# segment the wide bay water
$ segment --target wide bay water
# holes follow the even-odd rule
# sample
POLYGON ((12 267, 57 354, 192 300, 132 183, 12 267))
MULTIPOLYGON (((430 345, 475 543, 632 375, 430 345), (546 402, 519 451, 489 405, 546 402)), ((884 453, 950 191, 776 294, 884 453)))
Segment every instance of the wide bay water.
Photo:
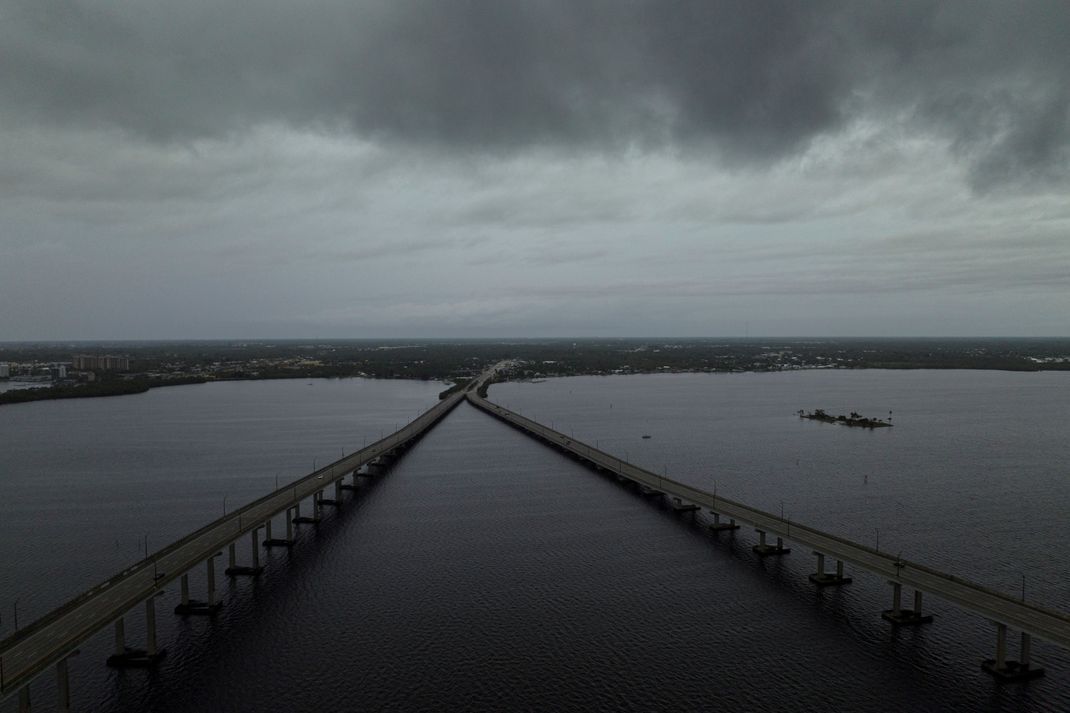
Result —
MULTIPOLYGON (((762 562, 751 554, 752 532, 718 539, 665 507, 639 498, 463 404, 381 479, 353 495, 317 527, 302 527, 297 547, 269 551, 264 575, 223 584, 227 604, 215 620, 173 617, 174 584, 159 601, 160 638, 169 654, 155 672, 107 670, 108 633, 96 636, 70 663, 76 710, 708 710, 1065 710, 1070 703, 1070 656, 1037 642, 1033 657, 1050 675, 1026 686, 998 686, 978 668, 995 643, 988 623, 929 597, 937 622, 921 629, 894 632, 877 615, 891 603, 887 585, 861 572, 845 588, 816 591, 804 579, 814 563, 806 551, 762 562)), ((1068 547, 1060 529, 1068 509, 1068 376, 1044 373, 824 371, 804 373, 573 378, 492 387, 491 398, 651 469, 823 528, 1018 594, 1025 573, 1026 596, 1056 608, 1069 609, 1068 547), (799 420, 798 408, 893 416, 894 428, 868 431, 799 420)), ((15 596, 23 623, 137 559, 145 533, 153 550, 220 514, 224 494, 235 507, 300 474, 434 403, 440 384, 336 380, 305 382, 247 382, 161 389, 134 397, 41 403, 0 408, 0 607, 6 632, 15 596)), ((47 675, 34 685, 35 710, 52 710, 53 684, 47 675)), ((143 636, 139 610, 127 617, 130 643, 143 636)))

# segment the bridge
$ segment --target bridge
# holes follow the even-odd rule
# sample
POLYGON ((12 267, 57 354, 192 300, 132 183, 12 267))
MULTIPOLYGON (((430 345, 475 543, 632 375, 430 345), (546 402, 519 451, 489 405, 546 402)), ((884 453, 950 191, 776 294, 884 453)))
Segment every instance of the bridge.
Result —
POLYGON ((156 639, 156 597, 168 583, 181 579, 181 601, 175 611, 181 614, 212 614, 221 604, 215 591, 215 560, 226 548, 229 558, 226 574, 233 576, 255 576, 261 572, 260 547, 292 545, 294 524, 317 522, 322 506, 340 504, 343 489, 355 486, 358 478, 380 472, 462 401, 463 391, 448 396, 399 430, 354 453, 317 470, 201 528, 95 586, 0 642, 0 702, 18 691, 20 712, 31 710, 29 682, 55 666, 60 711, 70 710, 68 661, 81 643, 111 624, 115 627, 115 651, 106 663, 116 667, 145 667, 154 665, 164 654, 156 639), (123 616, 143 603, 145 610, 147 637, 144 649, 126 646, 123 616), (207 592, 204 601, 189 598, 188 572, 203 564, 207 571, 207 592), (249 564, 238 564, 236 542, 247 535, 250 540, 249 564), (285 512, 286 538, 273 538, 272 519, 285 512), (308 515, 301 515, 302 503, 311 498, 308 515), (335 498, 329 499, 323 495, 333 485, 335 498), (347 475, 353 479, 350 484, 343 483, 347 475))
POLYGON ((525 434, 604 475, 632 487, 643 497, 668 499, 674 510, 695 514, 706 509, 713 518, 707 528, 717 535, 736 532, 743 523, 754 528, 759 540, 752 548, 760 558, 790 554, 789 543, 812 550, 817 564, 809 579, 816 587, 844 586, 852 581, 845 573, 845 563, 887 580, 892 590, 891 606, 880 615, 893 626, 919 626, 933 621, 923 610, 923 594, 936 596, 993 622, 996 635, 995 656, 980 665, 1000 681, 1024 680, 1044 675, 1030 660, 1031 639, 1035 636, 1070 650, 1070 617, 978 584, 761 510, 644 469, 487 400, 485 389, 509 363, 505 361, 488 369, 464 389, 446 397, 403 428, 358 451, 315 471, 201 528, 117 574, 0 641, 0 701, 18 693, 20 712, 30 711, 29 683, 54 667, 60 711, 69 710, 68 660, 83 641, 113 624, 116 650, 106 663, 118 667, 152 667, 163 656, 155 634, 155 600, 166 584, 180 579, 181 600, 175 613, 212 615, 221 604, 215 591, 215 559, 228 551, 228 576, 254 576, 260 574, 260 547, 293 545, 293 524, 317 522, 322 506, 342 504, 342 490, 356 487, 356 479, 381 472, 463 400, 525 434), (144 649, 126 646, 123 617, 142 604, 145 610, 147 638, 144 649), (188 572, 203 564, 206 568, 206 599, 200 600, 189 597, 188 572), (1020 633, 1019 659, 1008 659, 1008 627, 1020 633), (236 543, 247 535, 250 541, 249 564, 238 564, 236 543), (285 512, 286 538, 273 538, 272 519, 285 512), (903 606, 903 587, 913 589, 912 606, 903 606), (301 515, 302 503, 311 498, 309 515, 301 515), (835 562, 834 570, 826 572, 826 558, 835 562), (333 485, 334 499, 323 495, 333 485))

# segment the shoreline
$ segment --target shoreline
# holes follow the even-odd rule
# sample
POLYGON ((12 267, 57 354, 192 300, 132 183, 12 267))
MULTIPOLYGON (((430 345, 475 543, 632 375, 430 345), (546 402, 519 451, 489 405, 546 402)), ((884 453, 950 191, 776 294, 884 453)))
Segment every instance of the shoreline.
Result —
MULTIPOLYGON (((119 382, 105 382, 110 389, 95 389, 86 386, 66 387, 58 387, 61 392, 57 393, 57 387, 18 389, 0 393, 0 407, 42 401, 81 399, 92 398, 109 398, 142 394, 154 389, 166 387, 242 381, 270 381, 312 379, 363 379, 386 380, 401 379, 415 381, 439 381, 447 384, 446 379, 417 379, 398 377, 357 376, 347 374, 335 376, 314 375, 219 378, 195 378, 148 382, 141 380, 134 380, 119 382), (12 394, 20 394, 17 398, 8 397, 12 394)), ((445 391, 439 394, 439 398, 445 398, 457 385, 452 385, 445 391)))
MULTIPOLYGON (((65 387, 49 387, 18 389, 0 393, 0 407, 42 401, 90 398, 107 398, 141 394, 156 388, 221 382, 359 378, 370 379, 396 379, 436 381, 451 385, 438 396, 443 399, 459 387, 460 382, 451 382, 451 377, 435 377, 424 379, 400 376, 360 376, 349 373, 317 374, 216 378, 193 377, 164 380, 132 380, 65 387)), ((947 366, 917 365, 889 365, 885 366, 845 366, 780 369, 719 370, 706 368, 659 370, 638 370, 616 373, 595 370, 564 373, 543 373, 533 378, 508 378, 501 381, 540 383, 547 379, 580 376, 625 376, 679 374, 746 374, 789 373, 815 371, 911 371, 924 370, 947 371, 993 371, 1013 373, 1032 373, 1070 371, 1067 367, 1010 368, 984 367, 959 365, 947 366)))

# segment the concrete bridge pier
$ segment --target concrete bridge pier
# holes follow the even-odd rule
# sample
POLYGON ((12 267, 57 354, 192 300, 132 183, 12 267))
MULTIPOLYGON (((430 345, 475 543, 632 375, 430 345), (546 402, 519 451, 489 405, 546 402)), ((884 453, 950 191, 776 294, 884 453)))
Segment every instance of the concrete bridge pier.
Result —
POLYGON ((68 659, 64 658, 57 662, 56 666, 57 680, 57 711, 60 713, 69 713, 70 709, 70 694, 68 664, 68 659))
POLYGON ((140 649, 130 648, 125 645, 125 629, 124 622, 121 617, 116 621, 115 632, 115 653, 107 659, 106 664, 111 667, 118 668, 142 668, 154 665, 164 656, 165 650, 157 647, 157 640, 155 606, 155 597, 160 593, 156 593, 145 600, 146 626, 146 649, 140 649))
POLYGON ((691 514, 693 521, 701 506, 695 504, 686 502, 678 497, 674 497, 670 504, 673 510, 678 513, 682 512, 691 514))
POLYGON ((752 547, 752 551, 756 553, 760 557, 777 556, 790 553, 790 548, 784 548, 782 537, 778 536, 776 546, 767 544, 766 539, 766 531, 755 528, 759 535, 759 544, 752 547))
POLYGON ((313 516, 301 516, 300 511, 300 500, 293 506, 294 516, 291 522, 297 524, 318 524, 321 520, 317 501, 318 499, 317 494, 313 494, 313 516))
POLYGON ((893 588, 893 604, 892 609, 883 611, 881 617, 896 626, 925 624, 933 620, 932 615, 922 615, 922 593, 919 589, 914 591, 914 609, 905 609, 901 607, 902 587, 901 582, 889 581, 893 588))
POLYGON ((710 511, 713 516, 714 522, 709 525, 709 529, 714 532, 729 531, 740 529, 734 518, 730 518, 728 523, 722 523, 720 513, 714 511, 710 511))
POLYGON ((852 582, 852 578, 844 576, 843 571, 844 565, 842 560, 837 560, 835 573, 826 573, 824 568, 825 554, 815 551, 813 553, 817 558, 817 571, 809 576, 809 580, 819 587, 834 586, 838 586, 852 582))
POLYGON ((250 532, 252 562, 251 566, 238 566, 236 560, 236 543, 232 542, 229 546, 229 565, 225 572, 228 576, 243 576, 241 575, 254 576, 258 575, 264 570, 260 563, 260 544, 258 540, 258 535, 260 526, 256 526, 250 532))
POLYGON ((335 481, 335 493, 336 497, 332 499, 324 497, 324 491, 322 490, 318 492, 319 498, 319 503, 321 507, 324 505, 329 505, 335 507, 339 507, 343 504, 340 495, 340 491, 338 488, 338 481, 335 481))
MULTIPOLYGON (((341 490, 349 490, 356 491, 358 488, 358 478, 359 476, 358 469, 354 469, 351 474, 351 483, 347 484, 340 481, 339 488, 341 490)), ((344 476, 342 480, 344 481, 344 476)))
POLYGON ((1044 668, 1032 668, 1030 659, 1031 651, 1031 635, 1025 632, 1021 632, 1020 653, 1019 660, 1007 660, 1006 655, 1006 642, 1007 626, 999 622, 994 622, 997 629, 996 659, 987 659, 982 662, 982 669, 994 676, 1000 682, 1022 681, 1040 677, 1044 675, 1044 668))
POLYGON ((207 606, 217 608, 222 606, 222 601, 217 601, 216 596, 216 591, 215 568, 214 561, 216 557, 222 554, 218 553, 207 558, 206 563, 207 602, 207 606))
POLYGON ((190 598, 189 593, 188 573, 182 574, 180 582, 181 600, 174 610, 175 614, 182 615, 214 615, 223 604, 216 601, 214 559, 216 554, 207 558, 206 563, 207 591, 207 600, 205 601, 190 598))
POLYGON ((272 519, 268 518, 264 523, 265 533, 265 538, 263 542, 263 546, 268 548, 273 547, 290 547, 294 544, 292 536, 292 525, 289 514, 288 508, 286 514, 287 537, 284 539, 273 538, 272 533, 272 519))

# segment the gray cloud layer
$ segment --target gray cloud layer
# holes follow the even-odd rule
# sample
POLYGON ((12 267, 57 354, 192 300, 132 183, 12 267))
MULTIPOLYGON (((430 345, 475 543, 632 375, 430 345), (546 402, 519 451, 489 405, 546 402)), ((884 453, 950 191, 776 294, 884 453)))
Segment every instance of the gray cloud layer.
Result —
POLYGON ((816 137, 835 133, 855 121, 875 121, 941 138, 969 167, 973 187, 983 190, 1013 183, 1064 181, 1070 164, 1070 4, 1063 2, 860 2, 853 0, 795 3, 646 0, 386 0, 358 3, 328 0, 316 3, 212 1, 97 3, 70 0, 12 0, 0 5, 0 120, 117 128, 160 142, 223 136, 265 123, 338 128, 380 141, 419 142, 436 148, 514 152, 537 147, 607 150, 657 148, 715 157, 724 163, 766 165, 802 150, 816 137))
POLYGON ((579 0, 271 0, 0 0, 0 304, 0 340, 50 338, 601 334, 796 334, 1066 334, 1070 326, 1070 2, 955 2, 579 0))

